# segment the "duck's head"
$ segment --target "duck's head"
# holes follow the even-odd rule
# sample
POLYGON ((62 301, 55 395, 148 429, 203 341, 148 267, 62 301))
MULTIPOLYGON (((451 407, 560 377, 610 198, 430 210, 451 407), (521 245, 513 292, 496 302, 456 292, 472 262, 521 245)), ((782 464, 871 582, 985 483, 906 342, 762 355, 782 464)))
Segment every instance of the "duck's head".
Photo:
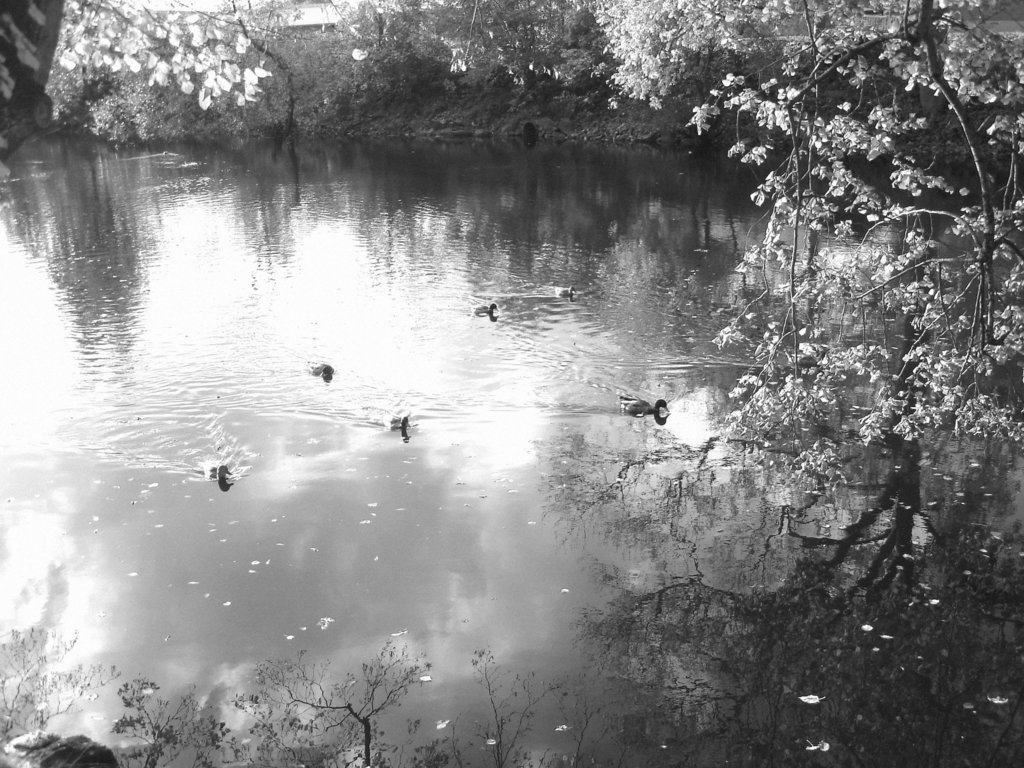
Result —
POLYGON ((658 399, 654 405, 653 414, 654 421, 660 426, 666 423, 670 412, 668 411, 667 402, 663 399, 658 399))
POLYGON ((333 378, 335 371, 333 367, 329 365, 325 365, 322 370, 321 375, 324 381, 330 382, 333 378))

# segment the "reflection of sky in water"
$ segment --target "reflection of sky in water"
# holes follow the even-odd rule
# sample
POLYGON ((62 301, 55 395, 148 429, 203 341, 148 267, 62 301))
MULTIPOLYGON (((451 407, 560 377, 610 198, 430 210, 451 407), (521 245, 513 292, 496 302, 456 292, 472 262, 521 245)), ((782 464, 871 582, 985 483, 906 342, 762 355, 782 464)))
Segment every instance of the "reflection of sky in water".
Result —
MULTIPOLYGON (((306 650, 333 657, 337 672, 355 670, 394 633, 433 664, 431 687, 415 694, 425 720, 447 718, 472 699, 470 658, 485 646, 507 667, 553 676, 585 665, 575 626, 584 609, 602 606, 612 592, 595 575, 614 572, 629 589, 694 575, 727 588, 777 581, 792 559, 783 538, 766 547, 767 509, 792 503, 800 489, 776 487, 714 438, 735 369, 710 342, 715 327, 709 302, 730 278, 724 267, 751 222, 713 202, 730 191, 704 188, 712 203, 650 197, 627 212, 613 186, 581 174, 583 187, 603 190, 595 201, 546 179, 545 198, 527 205, 515 171, 468 181, 464 191, 448 175, 433 194, 430 179, 378 179, 371 163, 339 159, 337 176, 312 177, 293 197, 278 167, 264 168, 261 184, 226 158, 216 159, 217 173, 104 157, 99 191, 82 168, 11 187, 25 198, 0 218, 4 278, 0 299, 0 339, 0 498, 3 502, 0 629, 41 624, 80 637, 74 659, 116 664, 127 675, 149 675, 168 690, 194 682, 229 699, 255 662, 306 650), (616 413, 619 391, 669 399, 672 415, 664 428, 616 413), (380 425, 383 412, 401 399, 415 409, 410 443, 380 425), (646 538, 629 542, 600 532, 611 514, 647 520, 646 538), (116 216, 118 243, 90 242, 89 204, 116 216), (201 468, 225 461, 241 471, 229 494, 199 475, 201 468), (493 297, 500 303, 498 323, 472 316, 470 307, 493 297), (324 360, 337 369, 330 385, 308 373, 308 364, 324 360), (664 489, 681 478, 693 483, 668 508, 664 489), (580 291, 576 302, 554 298, 553 286, 569 284, 580 291), (622 488, 614 505, 594 499, 607 488, 622 488), (643 472, 627 465, 658 456, 643 472)), ((107 740, 102 699, 78 724, 107 740)))

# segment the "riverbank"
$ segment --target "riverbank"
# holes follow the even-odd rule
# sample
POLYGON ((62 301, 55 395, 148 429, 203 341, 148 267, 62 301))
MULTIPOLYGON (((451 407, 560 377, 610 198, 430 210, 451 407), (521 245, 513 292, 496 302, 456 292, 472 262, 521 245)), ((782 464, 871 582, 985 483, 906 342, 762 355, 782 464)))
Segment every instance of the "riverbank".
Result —
POLYGON ((467 139, 517 138, 529 142, 579 142, 656 145, 670 147, 707 146, 710 142, 687 124, 694 104, 670 99, 658 110, 642 102, 615 95, 606 83, 586 90, 558 83, 531 89, 480 84, 454 88, 424 87, 398 98, 356 98, 338 93, 317 95, 278 80, 255 102, 241 106, 219 101, 203 111, 195 100, 173 89, 153 87, 129 77, 108 77, 101 82, 78 83, 62 72, 51 85, 60 129, 65 132, 92 135, 117 145, 128 146, 172 141, 207 142, 254 138, 296 138, 337 139, 345 137, 467 139))
POLYGON ((486 97, 445 105, 442 109, 384 110, 344 119, 332 126, 324 126, 322 137, 390 136, 450 139, 471 138, 519 138, 529 142, 586 142, 659 145, 676 147, 695 146, 701 142, 694 129, 688 126, 689 112, 677 104, 657 110, 644 103, 628 100, 598 105, 589 105, 573 100, 561 99, 557 103, 541 102, 508 108, 500 104, 488 104, 486 97))

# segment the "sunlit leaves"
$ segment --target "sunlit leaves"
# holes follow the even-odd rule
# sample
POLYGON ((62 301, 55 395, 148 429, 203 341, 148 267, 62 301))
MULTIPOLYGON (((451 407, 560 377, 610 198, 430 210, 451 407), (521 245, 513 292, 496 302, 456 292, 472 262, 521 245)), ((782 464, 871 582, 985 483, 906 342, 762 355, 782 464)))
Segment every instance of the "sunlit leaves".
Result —
POLYGON ((173 81, 187 94, 196 93, 200 106, 205 110, 218 98, 233 95, 238 104, 255 100, 260 92, 260 80, 271 75, 263 66, 244 66, 241 62, 252 47, 244 26, 236 17, 224 15, 154 11, 137 2, 96 3, 71 0, 67 6, 65 26, 65 48, 60 54, 60 63, 67 69, 84 68, 149 74, 150 85, 167 86, 173 81))
POLYGON ((932 430, 1023 440, 1021 368, 1024 363, 1024 249, 1018 246, 1024 215, 1015 162, 1024 123, 1024 41, 1018 36, 999 36, 984 25, 987 3, 977 0, 943 3, 814 5, 688 0, 674 4, 606 0, 603 18, 613 46, 624 62, 618 78, 632 95, 647 99, 664 96, 685 79, 686 52, 721 46, 748 55, 764 38, 768 22, 788 33, 779 67, 755 79, 728 73, 694 112, 692 124, 702 131, 728 113, 736 116, 731 156, 769 170, 751 198, 768 210, 763 242, 748 249, 737 269, 765 287, 715 339, 719 344, 754 345, 758 370, 741 379, 734 393, 740 404, 730 423, 735 434, 772 449, 781 460, 821 478, 835 478, 844 453, 838 435, 855 433, 865 443, 893 434, 913 440, 932 430), (881 12, 882 23, 865 22, 864 11, 881 12), (860 387, 860 402, 851 403, 852 384, 860 387))

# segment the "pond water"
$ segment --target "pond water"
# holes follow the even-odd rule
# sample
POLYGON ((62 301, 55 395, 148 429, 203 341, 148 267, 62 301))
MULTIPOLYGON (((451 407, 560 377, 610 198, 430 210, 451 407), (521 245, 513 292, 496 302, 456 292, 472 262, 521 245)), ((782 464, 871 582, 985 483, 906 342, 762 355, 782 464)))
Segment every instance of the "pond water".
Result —
MULTIPOLYGON (((709 596, 772 591, 792 575, 812 542, 832 541, 869 506, 898 457, 864 455, 853 487, 821 495, 718 437, 732 386, 750 350, 719 350, 711 341, 746 286, 731 267, 760 226, 761 214, 748 200, 753 180, 740 170, 662 151, 462 144, 310 145, 288 154, 266 146, 121 152, 79 141, 27 145, 16 157, 0 211, 0 504, 0 629, 45 628, 78 640, 66 662, 116 665, 124 678, 144 676, 170 697, 192 687, 234 727, 243 724, 230 699, 251 684, 254 664, 305 652, 354 673, 390 640, 429 660, 431 681, 412 689, 397 716, 423 719, 425 739, 447 735, 437 722, 454 721, 472 759, 485 759, 489 702, 473 672, 474 651, 488 649, 506 677, 535 675, 545 685, 570 676, 606 703, 622 745, 593 754, 672 764, 698 738, 719 757, 731 748, 706 745, 740 686, 706 647, 723 626, 708 625, 698 653, 679 622, 651 623, 667 612, 710 614, 724 609, 709 596), (665 424, 619 412, 622 393, 669 401, 665 424), (408 440, 385 424, 406 407, 412 413, 408 440), (335 368, 330 382, 309 372, 322 362, 335 368), (472 310, 492 301, 499 306, 494 320, 472 310), (220 464, 231 468, 225 483, 209 478, 220 464)), ((971 520, 993 520, 1006 529, 1018 513, 1019 466, 1005 451, 944 445, 921 460, 921 499, 947 501, 911 526, 915 546, 926 548, 971 497, 971 520)), ((537 703, 524 749, 572 754, 581 728, 556 695, 537 703)), ((52 723, 115 745, 116 683, 52 723)))

